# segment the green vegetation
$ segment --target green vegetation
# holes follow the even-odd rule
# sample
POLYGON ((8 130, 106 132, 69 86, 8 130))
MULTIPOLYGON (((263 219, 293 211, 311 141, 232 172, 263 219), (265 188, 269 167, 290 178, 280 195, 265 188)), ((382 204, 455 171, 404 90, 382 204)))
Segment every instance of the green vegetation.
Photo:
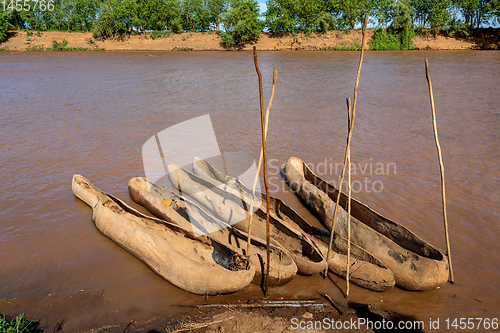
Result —
POLYGON ((172 33, 173 32, 169 30, 163 31, 153 30, 150 34, 150 38, 154 39, 161 38, 169 37, 172 33))
POLYGON ((357 51, 361 50, 361 46, 359 43, 355 42, 349 43, 345 41, 344 41, 339 45, 335 45, 323 48, 323 50, 329 50, 348 51, 357 51))
MULTIPOLYGON (((96 50, 100 51, 105 49, 103 48, 82 47, 67 47, 68 41, 65 40, 67 39, 63 39, 63 41, 59 42, 55 40, 52 41, 52 48, 50 48, 50 50, 57 51, 92 51, 96 50)), ((43 46, 40 47, 42 48, 38 47, 28 48, 28 50, 38 51, 39 50, 43 50, 43 46)))
POLYGON ((227 31, 222 32, 220 37, 225 46, 236 46, 256 39, 260 36, 262 29, 262 23, 259 19, 259 9, 257 1, 253 0, 242 0, 234 3, 231 9, 222 16, 222 20, 227 31))
POLYGON ((368 41, 368 45, 370 46, 370 50, 397 50, 401 49, 401 42, 397 35, 391 31, 385 29, 379 28, 374 33, 372 39, 368 41))
POLYGON ((260 16, 258 3, 254 0, 54 0, 53 10, 40 11, 40 8, 19 11, 14 8, 4 12, 0 6, 0 42, 5 41, 7 30, 12 29, 37 31, 36 37, 41 37, 41 31, 92 31, 96 38, 114 38, 128 34, 150 34, 151 38, 159 38, 168 37, 170 33, 191 32, 221 32, 222 43, 227 46, 237 46, 257 39, 262 31, 296 33, 301 32, 308 37, 312 32, 323 33, 332 30, 345 30, 360 26, 366 13, 370 14, 370 23, 378 28, 385 29, 385 33, 377 32, 377 45, 385 40, 392 45, 392 36, 397 38, 401 44, 399 48, 408 49, 412 48, 411 39, 417 27, 417 33, 430 29, 434 33, 442 30, 452 35, 467 35, 475 28, 500 24, 500 0, 298 0, 266 0, 267 11, 260 16))
POLYGON ((67 44, 69 43, 65 40, 67 39, 63 39, 62 43, 55 40, 52 41, 52 50, 61 51, 66 50, 68 49, 67 44))
POLYGON ((17 317, 11 320, 7 320, 3 314, 0 314, 0 333, 19 333, 30 332, 32 328, 36 325, 36 321, 30 321, 25 319, 23 314, 18 315, 17 317))
POLYGON ((174 51, 193 51, 193 48, 185 47, 175 47, 171 50, 174 51))
POLYGON ((7 31, 14 28, 10 21, 11 21, 11 19, 9 13, 5 12, 3 12, 0 8, 0 42, 2 42, 6 39, 7 35, 7 31))
POLYGON ((25 49, 28 51, 42 51, 46 49, 44 45, 33 45, 35 46, 30 46, 25 49))

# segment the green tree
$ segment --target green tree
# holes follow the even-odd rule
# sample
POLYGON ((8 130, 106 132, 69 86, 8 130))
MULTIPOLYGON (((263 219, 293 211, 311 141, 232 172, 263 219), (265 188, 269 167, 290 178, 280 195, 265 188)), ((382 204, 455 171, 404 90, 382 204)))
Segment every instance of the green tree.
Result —
POLYGON ((14 28, 14 27, 11 23, 11 14, 0 9, 0 42, 2 42, 6 39, 7 35, 7 31, 14 28))
POLYGON ((372 0, 363 0, 359 1, 353 0, 331 0, 329 7, 338 17, 337 21, 341 27, 347 27, 353 30, 356 24, 361 24, 364 22, 364 18, 366 14, 371 15, 375 13, 375 5, 376 1, 372 0))
POLYGON ((140 8, 139 13, 140 18, 144 21, 144 30, 171 30, 177 32, 182 31, 180 11, 180 2, 177 0, 151 0, 143 3, 140 8))
POLYGON ((496 1, 498 2, 498 0, 456 0, 455 5, 457 7, 464 18, 465 24, 469 26, 479 28, 481 24, 486 23, 494 13, 492 4, 496 1))
POLYGON ((373 4, 372 13, 372 17, 376 19, 377 21, 377 25, 378 27, 382 26, 385 27, 390 22, 392 18, 392 14, 393 0, 381 0, 379 1, 375 1, 373 4))
POLYGON ((411 6, 413 7, 414 15, 414 23, 420 26, 424 26, 429 27, 433 29, 442 29, 450 22, 451 18, 452 0, 411 0, 411 6))
POLYGON ((415 35, 415 29, 412 20, 413 9, 411 6, 410 0, 398 0, 393 7, 393 15, 392 29, 399 34, 399 38, 401 45, 401 49, 413 49, 414 47, 412 40, 415 35))
POLYGON ((254 40, 261 36, 260 35, 262 30, 262 23, 259 19, 259 7, 257 1, 253 0, 238 0, 233 3, 232 8, 223 15, 223 21, 226 31, 220 35, 224 44, 228 46, 235 45, 240 45, 246 42, 254 40))
POLYGON ((329 30, 333 30, 335 26, 336 21, 335 19, 330 13, 326 12, 321 12, 318 16, 315 23, 316 29, 322 32, 325 32, 329 30))
POLYGON ((451 20, 451 14, 450 10, 451 4, 451 0, 430 0, 429 15, 428 17, 431 29, 440 29, 444 28, 447 23, 451 20))
POLYGON ((489 12, 493 18, 493 19, 496 24, 500 24, 500 0, 491 0, 489 3, 487 9, 488 7, 489 12))
POLYGON ((184 30, 191 31, 207 31, 209 28, 209 13, 202 0, 183 0, 181 6, 181 15, 182 17, 184 30))
POLYGON ((141 31, 143 27, 144 23, 139 16, 140 4, 135 0, 116 0, 112 2, 112 11, 115 21, 116 33, 122 34, 131 31, 134 29, 141 31))
POLYGON ((429 21, 428 22, 430 4, 430 0, 411 0, 411 6, 413 10, 413 22, 415 25, 424 27, 428 25, 429 21))
POLYGON ((206 0, 206 7, 208 11, 208 19, 209 23, 213 25, 216 31, 220 31, 221 27, 222 19, 223 14, 228 11, 230 4, 228 0, 206 0))
POLYGON ((264 14, 265 20, 265 26, 272 32, 276 32, 293 31, 297 27, 297 23, 295 19, 294 6, 293 0, 266 0, 267 9, 264 14))
POLYGON ((315 28, 315 24, 320 16, 321 10, 321 5, 322 5, 321 1, 309 0, 294 0, 294 7, 296 21, 299 26, 301 30, 307 30, 305 31, 311 30, 315 28))
POLYGON ((327 1, 301 0, 267 0, 267 9, 264 15, 266 19, 266 25, 270 31, 291 31, 300 30, 309 32, 313 30, 326 31, 335 28, 335 19, 329 9, 327 1))
POLYGON ((94 36, 98 38, 108 38, 114 35, 117 31, 115 21, 115 17, 113 13, 113 9, 111 4, 107 3, 101 5, 98 17, 93 23, 92 31, 94 36))

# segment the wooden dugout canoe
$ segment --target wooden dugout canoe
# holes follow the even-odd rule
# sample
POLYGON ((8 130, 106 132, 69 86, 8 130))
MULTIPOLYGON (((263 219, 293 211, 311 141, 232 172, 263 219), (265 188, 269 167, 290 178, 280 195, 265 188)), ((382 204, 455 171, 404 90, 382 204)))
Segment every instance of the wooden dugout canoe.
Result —
POLYGON ((72 181, 72 189, 75 195, 94 209, 92 217, 99 231, 138 258, 164 279, 182 289, 195 294, 204 295, 214 295, 235 292, 247 286, 253 279, 256 270, 245 258, 241 256, 233 249, 209 237, 196 238, 188 231, 171 223, 154 218, 148 217, 129 206, 119 199, 100 190, 83 177, 75 174, 72 181))
MULTIPOLYGON (((374 256, 358 246, 351 244, 351 256, 350 281, 360 286, 370 290, 379 291, 386 291, 392 288, 395 284, 393 274, 374 256)), ((304 220, 301 216, 279 199, 270 196, 270 213, 272 217, 279 219, 284 223, 297 229, 306 234, 309 239, 317 246, 325 258, 327 254, 330 235, 327 231, 314 227, 304 220)), ((252 195, 252 191, 237 179, 224 174, 207 162, 196 157, 192 168, 196 175, 205 180, 212 183, 214 186, 220 183, 226 184, 229 191, 244 198, 249 206, 252 195)), ((332 245, 333 250, 330 254, 331 256, 328 260, 328 266, 330 271, 344 278, 346 277, 347 249, 347 241, 345 238, 336 236, 332 245)), ((259 199, 254 201, 260 204, 260 211, 266 211, 267 200, 265 194, 258 193, 259 199)))
MULTIPOLYGON (((247 243, 247 234, 225 223, 204 211, 200 206, 186 199, 182 199, 167 187, 152 183, 142 176, 130 179, 128 186, 130 195, 134 201, 145 207, 157 217, 175 224, 179 225, 188 230, 192 229, 195 234, 206 234, 224 244, 228 243, 238 249, 239 254, 246 255, 247 243)), ((279 246, 271 244, 271 255, 269 277, 269 285, 282 285, 292 280, 297 272, 297 267, 289 252, 279 246)), ((251 244, 251 255, 249 259, 255 268, 254 283, 260 284, 262 280, 262 273, 267 262, 266 245, 262 239, 253 238, 251 244)))
MULTIPOLYGON (((214 215, 220 219, 229 223, 235 228, 247 233, 249 222, 249 214, 240 198, 228 192, 214 186, 210 183, 200 178, 178 166, 170 165, 168 167, 170 179, 174 186, 182 192, 184 196, 188 195, 207 209, 214 215)), ((286 248, 291 255, 297 266, 298 273, 304 275, 313 275, 326 269, 327 265, 325 260, 316 245, 309 240, 305 235, 288 226, 277 219, 270 217, 270 238, 281 246, 286 243, 286 248)), ((258 210, 253 217, 252 234, 261 239, 265 239, 266 235, 266 213, 258 210)))
MULTIPOLYGON (((351 242, 371 253, 393 272, 397 287, 409 290, 420 291, 434 289, 446 283, 448 276, 448 265, 446 257, 443 253, 416 235, 404 226, 381 215, 363 203, 351 198, 351 242)), ((327 229, 331 230, 336 200, 338 193, 336 188, 313 173, 303 161, 295 157, 288 158, 284 172, 285 178, 290 187, 305 204, 320 220, 327 229)), ((346 207, 347 196, 341 193, 334 233, 346 238, 347 232, 347 212, 341 207, 346 207)))

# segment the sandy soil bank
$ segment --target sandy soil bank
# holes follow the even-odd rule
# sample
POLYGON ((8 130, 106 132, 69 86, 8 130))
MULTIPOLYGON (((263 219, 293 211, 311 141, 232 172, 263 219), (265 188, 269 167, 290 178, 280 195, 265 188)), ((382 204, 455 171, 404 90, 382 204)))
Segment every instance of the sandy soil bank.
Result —
MULTIPOLYGON (((137 35, 127 36, 122 39, 95 40, 91 33, 47 31, 38 36, 35 31, 32 36, 28 36, 26 31, 10 31, 8 40, 0 44, 0 49, 11 51, 24 51, 43 48, 51 48, 53 39, 60 42, 64 39, 68 42, 68 47, 76 47, 102 49, 109 51, 132 51, 136 50, 143 51, 153 50, 157 51, 194 50, 228 50, 222 46, 219 36, 215 33, 192 33, 172 34, 168 37, 152 39, 148 35, 137 35)), ((287 34, 275 34, 263 33, 257 42, 252 45, 246 45, 242 50, 250 50, 254 44, 258 50, 320 50, 347 47, 361 43, 361 31, 355 30, 353 31, 333 31, 320 35, 314 33, 308 36, 301 34, 294 36, 287 34)), ((499 44, 498 37, 482 34, 478 36, 465 38, 458 38, 442 36, 418 36, 414 37, 414 43, 418 49, 448 50, 479 49, 498 49, 499 44)), ((372 37, 374 30, 367 30, 367 39, 372 37)))

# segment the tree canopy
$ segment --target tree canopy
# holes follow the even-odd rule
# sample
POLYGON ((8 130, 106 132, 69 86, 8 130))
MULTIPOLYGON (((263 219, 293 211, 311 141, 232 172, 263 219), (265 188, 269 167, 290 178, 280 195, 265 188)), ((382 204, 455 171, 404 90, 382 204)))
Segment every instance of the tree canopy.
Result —
POLYGON ((280 32, 313 31, 321 32, 337 29, 351 29, 360 25, 366 13, 370 15, 371 23, 378 27, 401 27, 405 24, 405 29, 420 27, 436 29, 447 29, 459 25, 473 28, 500 25, 500 0, 313 0, 266 0, 267 10, 260 15, 258 3, 254 0, 52 0, 53 10, 31 9, 27 11, 9 7, 10 1, 6 0, 0 9, 0 38, 5 38, 5 32, 10 28, 19 29, 78 31, 93 31, 97 36, 108 37, 116 34, 134 32, 140 33, 155 30, 167 30, 175 32, 190 31, 225 31, 227 36, 242 41, 254 38, 262 31, 280 32))

